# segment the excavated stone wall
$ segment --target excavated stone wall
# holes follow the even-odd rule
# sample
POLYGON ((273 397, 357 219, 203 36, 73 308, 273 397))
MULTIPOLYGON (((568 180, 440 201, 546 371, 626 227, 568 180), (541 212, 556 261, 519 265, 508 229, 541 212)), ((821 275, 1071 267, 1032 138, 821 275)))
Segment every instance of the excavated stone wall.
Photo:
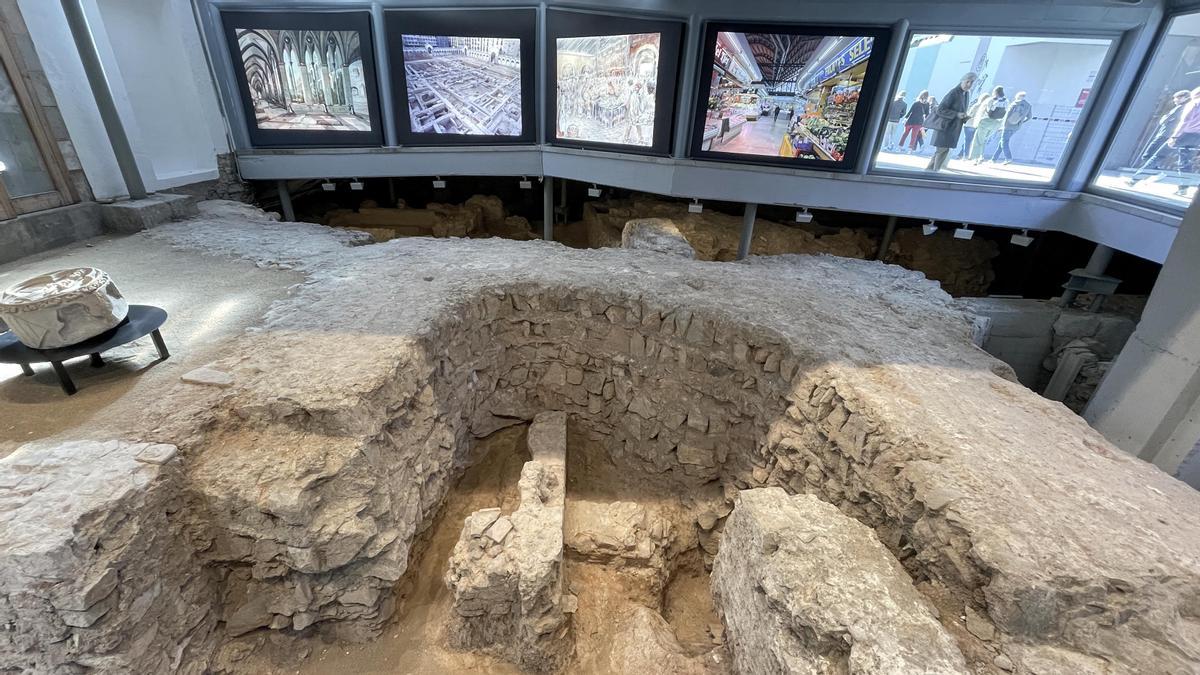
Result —
MULTIPOLYGON (((1013 381, 1012 371, 970 344, 968 321, 933 284, 897 267, 828 257, 782 256, 720 266, 633 250, 572 251, 544 242, 402 240, 352 249, 317 227, 265 222, 226 222, 210 217, 144 234, 186 247, 307 269, 312 278, 266 317, 263 330, 240 338, 219 366, 236 380, 215 405, 211 397, 169 396, 142 416, 157 423, 144 434, 173 440, 182 450, 196 507, 184 515, 213 533, 199 555, 223 576, 221 604, 229 633, 262 627, 323 630, 352 639, 371 637, 393 609, 392 586, 406 569, 415 535, 428 524, 466 459, 471 439, 545 410, 559 410, 629 478, 630 489, 723 490, 770 486, 816 495, 872 528, 919 586, 940 589, 992 628, 991 647, 1027 672, 1053 670, 1079 672, 1189 672, 1200 660, 1194 638, 1200 607, 1200 496, 1159 471, 1118 451, 1060 405, 1045 401, 1013 381)), ((719 532, 725 509, 717 509, 710 532, 719 532)), ((700 543, 716 553, 715 534, 700 543)))

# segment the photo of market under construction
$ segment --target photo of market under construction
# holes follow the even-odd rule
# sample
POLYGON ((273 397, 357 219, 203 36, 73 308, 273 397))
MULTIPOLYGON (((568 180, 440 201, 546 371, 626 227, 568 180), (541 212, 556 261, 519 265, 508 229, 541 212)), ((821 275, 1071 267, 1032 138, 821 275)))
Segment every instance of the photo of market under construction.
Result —
POLYGON ((701 147, 703 151, 841 162, 845 154, 849 131, 856 111, 873 41, 871 37, 823 36, 758 33, 721 32, 717 35, 705 128, 701 147))
POLYGON ((510 38, 403 35, 403 49, 410 121, 413 133, 454 134, 494 136, 519 136, 522 130, 520 39, 510 38))

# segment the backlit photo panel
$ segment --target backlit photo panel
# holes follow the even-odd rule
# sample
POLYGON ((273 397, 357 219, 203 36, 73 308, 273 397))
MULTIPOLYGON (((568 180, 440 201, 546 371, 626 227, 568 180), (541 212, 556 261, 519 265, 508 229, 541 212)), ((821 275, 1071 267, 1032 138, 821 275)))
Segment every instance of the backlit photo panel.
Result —
POLYGON ((757 163, 849 168, 868 111, 879 69, 874 56, 881 48, 881 37, 875 29, 827 31, 812 27, 767 27, 743 24, 749 31, 737 25, 710 26, 706 41, 699 117, 693 137, 693 154, 702 157, 723 157, 757 163))
POLYGON ((522 113, 521 40, 516 38, 404 35, 402 39, 408 106, 412 133, 490 136, 520 136, 523 128, 522 113))
POLYGON ((553 145, 641 154, 668 155, 671 150, 676 99, 677 76, 685 24, 677 20, 616 15, 582 11, 547 9, 547 80, 544 100, 546 112, 545 140, 553 145))
POLYGON ((239 28, 235 31, 255 116, 254 122, 259 129, 318 131, 370 131, 371 123, 362 58, 361 40, 358 31, 312 31, 239 28))
POLYGON ((227 41, 250 138, 255 146, 352 146, 375 145, 382 143, 369 16, 367 12, 269 12, 250 11, 223 13, 227 41))
POLYGON ((649 147, 653 144, 661 33, 557 38, 557 106, 556 137, 563 139, 649 147))

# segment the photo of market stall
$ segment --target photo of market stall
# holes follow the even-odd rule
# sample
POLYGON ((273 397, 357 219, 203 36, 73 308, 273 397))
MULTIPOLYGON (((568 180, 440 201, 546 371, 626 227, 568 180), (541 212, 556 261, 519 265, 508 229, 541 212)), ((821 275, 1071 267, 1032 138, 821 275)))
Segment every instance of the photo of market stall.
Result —
POLYGON ((659 53, 661 38, 659 33, 561 38, 557 39, 557 109, 556 138, 649 147, 653 144, 659 53))
POLYGON ((402 39, 409 112, 412 131, 418 133, 514 136, 522 132, 520 39, 511 38, 404 35, 402 39))
POLYGON ((718 32, 713 57, 713 67, 701 151, 838 162, 843 159, 852 122, 854 118, 873 43, 870 37, 827 36, 762 33, 718 32))

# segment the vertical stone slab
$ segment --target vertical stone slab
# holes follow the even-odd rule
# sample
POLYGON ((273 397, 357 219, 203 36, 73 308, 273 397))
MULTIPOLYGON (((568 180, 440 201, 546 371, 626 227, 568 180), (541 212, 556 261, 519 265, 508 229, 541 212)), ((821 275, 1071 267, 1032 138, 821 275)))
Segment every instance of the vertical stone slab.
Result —
POLYGON ((446 582, 455 596, 448 635, 452 645, 461 649, 484 649, 493 651, 531 672, 555 672, 563 669, 571 655, 573 643, 563 596, 563 517, 565 497, 566 414, 562 412, 538 413, 528 433, 529 450, 534 459, 524 465, 518 485, 521 506, 507 517, 497 508, 484 509, 469 515, 450 559, 446 582))

